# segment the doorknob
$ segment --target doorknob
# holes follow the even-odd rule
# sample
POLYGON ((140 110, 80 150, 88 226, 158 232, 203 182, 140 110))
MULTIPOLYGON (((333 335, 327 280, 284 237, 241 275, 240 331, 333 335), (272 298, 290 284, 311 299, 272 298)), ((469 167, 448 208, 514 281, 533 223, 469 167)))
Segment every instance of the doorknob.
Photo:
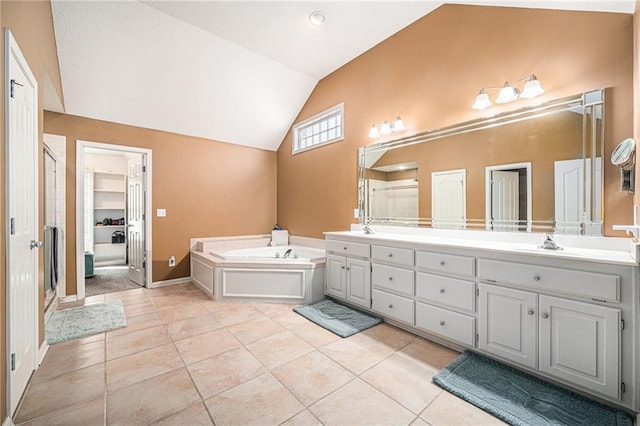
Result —
POLYGON ((41 241, 31 240, 30 243, 30 249, 39 248, 40 248, 43 246, 43 242, 41 241))

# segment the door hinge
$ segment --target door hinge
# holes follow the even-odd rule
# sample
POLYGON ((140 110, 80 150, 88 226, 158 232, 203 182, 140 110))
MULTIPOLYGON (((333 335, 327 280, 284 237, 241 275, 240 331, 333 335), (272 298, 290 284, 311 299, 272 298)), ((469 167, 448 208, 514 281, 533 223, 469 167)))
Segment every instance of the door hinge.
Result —
POLYGON ((10 82, 10 97, 12 98, 16 97, 14 95, 15 87, 16 85, 22 87, 24 86, 13 79, 11 79, 10 82))
POLYGON ((370 299, 370 310, 372 307, 372 303, 373 303, 372 299, 370 299))
POLYGON ((142 172, 145 173, 146 171, 146 165, 143 165, 142 168, 142 172))
POLYGON ((625 323, 624 319, 621 319, 620 322, 621 322, 620 329, 623 330, 625 329, 625 323))
POLYGON ((12 353, 11 356, 11 362, 10 360, 11 367, 11 371, 15 371, 16 366, 15 363, 15 353, 12 353))
POLYGON ((476 343, 480 342, 479 341, 479 334, 476 334, 476 343))
POLYGON ((10 221, 10 235, 14 235, 15 233, 15 218, 11 218, 10 221))
POLYGON ((476 296, 479 296, 479 290, 480 289, 476 288, 476 296))
POLYGON ((146 261, 143 261, 142 264, 142 268, 145 269, 146 267, 146 261))
POLYGON ((624 382, 621 382, 621 392, 624 393, 626 392, 626 386, 624 382))

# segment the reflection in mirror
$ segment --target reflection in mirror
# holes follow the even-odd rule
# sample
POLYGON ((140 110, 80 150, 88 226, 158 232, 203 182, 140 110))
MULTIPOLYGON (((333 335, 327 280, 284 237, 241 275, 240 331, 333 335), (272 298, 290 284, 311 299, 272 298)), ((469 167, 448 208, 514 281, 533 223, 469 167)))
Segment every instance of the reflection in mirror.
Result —
POLYGON ((362 147, 359 151, 359 215, 365 223, 411 226, 506 231, 531 231, 594 235, 602 235, 602 156, 604 91, 598 90, 544 104, 387 142, 362 147))

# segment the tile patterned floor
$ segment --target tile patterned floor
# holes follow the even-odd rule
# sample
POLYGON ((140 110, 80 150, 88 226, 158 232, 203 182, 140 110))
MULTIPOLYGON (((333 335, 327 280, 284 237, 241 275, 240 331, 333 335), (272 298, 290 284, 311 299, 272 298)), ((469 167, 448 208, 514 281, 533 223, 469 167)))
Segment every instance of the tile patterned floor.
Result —
POLYGON ((291 305, 221 303, 212 301, 191 283, 156 289, 137 289, 86 298, 85 305, 117 298, 123 300, 128 321, 126 328, 52 346, 30 384, 15 420, 17 425, 244 425, 307 425, 402 424, 425 425, 494 425, 500 421, 432 384, 430 377, 457 356, 455 352, 386 324, 382 324, 346 339, 341 339, 291 311, 291 305))

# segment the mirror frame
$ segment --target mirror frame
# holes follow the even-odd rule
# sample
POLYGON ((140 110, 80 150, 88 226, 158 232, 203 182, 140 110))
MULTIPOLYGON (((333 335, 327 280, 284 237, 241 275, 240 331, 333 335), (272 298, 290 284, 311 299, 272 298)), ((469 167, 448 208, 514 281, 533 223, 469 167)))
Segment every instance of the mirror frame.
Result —
MULTIPOLYGON (((604 157, 604 109, 605 89, 598 89, 577 95, 567 97, 487 117, 456 124, 438 129, 418 133, 405 137, 358 147, 358 201, 359 223, 364 224, 378 224, 402 226, 415 226, 432 227, 432 218, 418 218, 414 221, 403 218, 379 220, 367 216, 366 207, 367 190, 366 177, 366 155, 371 154, 383 154, 390 150, 433 141, 448 137, 471 133, 481 130, 497 127, 545 116, 560 112, 574 110, 578 107, 582 108, 582 159, 591 167, 591 181, 587 182, 587 173, 584 173, 584 184, 589 184, 591 206, 586 206, 584 201, 582 208, 582 217, 600 217, 597 221, 581 221, 577 226, 579 230, 578 234, 603 235, 604 208, 601 201, 596 215, 597 200, 594 198, 600 193, 600 201, 604 200, 604 169, 599 183, 597 182, 595 170, 596 166, 595 157, 604 157), (599 111, 602 124, 598 130, 598 120, 590 119, 595 111, 599 111), (587 159, 593 160, 587 163, 587 159), (596 110, 597 105, 600 109, 596 110)), ((555 221, 547 221, 530 218, 526 224, 526 232, 555 232, 555 221)), ((464 229, 487 229, 486 219, 466 219, 464 229)))

